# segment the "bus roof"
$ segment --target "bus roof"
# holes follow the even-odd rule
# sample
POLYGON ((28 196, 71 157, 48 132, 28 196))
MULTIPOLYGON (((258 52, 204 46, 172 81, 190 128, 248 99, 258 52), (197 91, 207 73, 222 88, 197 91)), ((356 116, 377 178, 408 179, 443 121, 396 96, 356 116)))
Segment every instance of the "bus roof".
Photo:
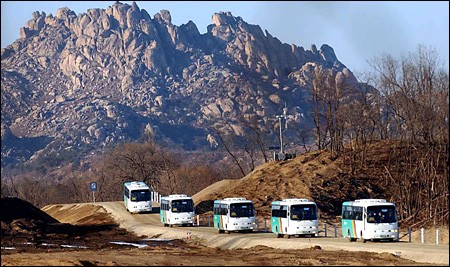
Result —
POLYGON ((131 190, 144 189, 150 189, 144 182, 140 182, 134 181, 132 182, 126 182, 125 181, 124 186, 131 190))
POLYGON ((234 197, 230 198, 225 198, 222 200, 219 199, 214 201, 214 203, 253 203, 253 201, 247 199, 242 197, 234 197))
POLYGON ((289 205, 306 204, 316 204, 315 202, 305 198, 287 198, 289 199, 283 199, 278 201, 274 201, 273 200, 272 205, 289 205))
POLYGON ((171 194, 173 195, 165 196, 161 197, 161 199, 171 200, 174 199, 192 199, 192 197, 188 196, 185 194, 171 194))
POLYGON ((384 199, 358 199, 353 201, 349 201, 343 202, 344 207, 345 206, 367 206, 386 205, 395 205, 394 203, 388 202, 384 199))

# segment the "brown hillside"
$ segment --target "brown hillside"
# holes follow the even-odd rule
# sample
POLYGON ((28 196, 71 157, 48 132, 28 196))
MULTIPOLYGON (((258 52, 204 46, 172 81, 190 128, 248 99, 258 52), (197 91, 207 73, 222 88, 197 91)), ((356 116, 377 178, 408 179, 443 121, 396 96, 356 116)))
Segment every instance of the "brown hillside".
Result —
POLYGON ((385 198, 389 199, 381 185, 383 170, 383 162, 389 159, 390 149, 396 149, 395 145, 390 147, 380 142, 370 146, 368 157, 368 165, 363 169, 359 169, 351 174, 345 157, 333 158, 328 151, 317 151, 309 152, 287 161, 271 161, 260 166, 243 178, 236 180, 227 180, 216 183, 192 196, 197 205, 195 210, 199 213, 211 212, 214 199, 222 199, 226 197, 245 197, 254 201, 258 216, 270 217, 270 205, 272 201, 288 198, 309 198, 318 204, 322 219, 332 221, 340 214, 342 202, 359 198, 385 198))

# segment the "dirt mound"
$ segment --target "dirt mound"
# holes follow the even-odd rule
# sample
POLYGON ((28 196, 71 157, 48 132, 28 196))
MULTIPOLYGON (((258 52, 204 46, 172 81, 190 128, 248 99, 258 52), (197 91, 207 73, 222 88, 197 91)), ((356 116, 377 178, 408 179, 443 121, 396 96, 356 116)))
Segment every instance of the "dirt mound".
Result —
MULTIPOLYGON (((312 151, 287 161, 271 161, 260 166, 243 178, 236 180, 227 180, 218 182, 206 188, 193 196, 196 206, 196 213, 211 213, 214 199, 222 199, 226 197, 243 197, 253 200, 258 216, 265 217, 270 217, 270 206, 272 201, 288 198, 305 198, 313 200, 317 203, 322 219, 331 222, 336 222, 336 216, 340 215, 342 202, 359 198, 385 198, 384 190, 378 184, 377 176, 365 174, 351 175, 343 157, 335 159, 328 151, 312 151)), ((378 174, 378 169, 374 172, 378 174)))
POLYGON ((142 242, 141 238, 119 227, 110 214, 105 211, 103 207, 95 206, 91 204, 78 204, 52 205, 44 207, 42 211, 26 201, 16 198, 2 198, 1 243, 1 247, 10 247, 19 252, 32 252, 66 248, 71 249, 89 248, 94 249, 101 249, 115 247, 123 247, 123 245, 117 244, 111 244, 110 241, 135 243, 142 242))
POLYGON ((243 197, 253 200, 258 214, 262 216, 269 216, 271 202, 285 198, 304 198, 313 199, 313 194, 311 188, 315 181, 314 180, 316 176, 331 176, 339 173, 340 169, 331 161, 326 153, 316 152, 312 152, 300 156, 292 160, 286 161, 273 161, 262 165, 243 178, 238 180, 226 180, 226 182, 221 181, 206 188, 193 196, 196 203, 196 210, 200 213, 212 210, 212 202, 216 199, 222 199, 226 197, 243 197))
POLYGON ((14 236, 20 234, 34 236, 40 235, 44 232, 47 224, 59 223, 59 221, 49 215, 28 202, 18 198, 10 197, 1 198, 1 231, 2 239, 7 236, 14 236))
POLYGON ((17 219, 34 220, 42 221, 44 223, 56 223, 60 222, 30 203, 24 200, 18 198, 12 197, 1 197, 1 214, 0 218, 2 223, 8 223, 8 224, 17 219))
POLYGON ((103 207, 90 204, 57 204, 55 205, 49 205, 42 208, 42 210, 56 218, 63 223, 67 223, 79 225, 93 225, 112 224, 116 223, 112 217, 107 213, 103 207))

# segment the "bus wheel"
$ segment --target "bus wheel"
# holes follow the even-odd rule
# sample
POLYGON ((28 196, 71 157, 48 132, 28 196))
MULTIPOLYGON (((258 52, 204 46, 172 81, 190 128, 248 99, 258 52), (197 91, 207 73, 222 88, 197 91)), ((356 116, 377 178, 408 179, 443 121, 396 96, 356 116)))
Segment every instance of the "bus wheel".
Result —
POLYGON ((277 238, 281 238, 283 236, 281 234, 277 233, 276 236, 277 238))
POLYGON ((290 239, 291 237, 291 235, 287 235, 287 238, 290 239))
POLYGON ((170 224, 170 228, 173 228, 173 226, 174 225, 170 224))
POLYGON ((348 238, 349 242, 353 242, 353 238, 351 237, 350 230, 348 232, 348 238))
POLYGON ((281 234, 279 233, 278 232, 278 227, 275 227, 275 231, 276 235, 277 238, 281 238, 281 234))

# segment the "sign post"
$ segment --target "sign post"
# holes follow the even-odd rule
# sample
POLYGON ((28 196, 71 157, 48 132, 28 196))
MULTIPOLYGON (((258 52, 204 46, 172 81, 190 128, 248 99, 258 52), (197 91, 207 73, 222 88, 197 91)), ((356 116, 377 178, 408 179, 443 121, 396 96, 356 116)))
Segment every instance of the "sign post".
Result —
POLYGON ((95 191, 97 191, 97 183, 95 182, 91 182, 90 185, 90 190, 92 191, 93 195, 93 201, 95 204, 95 191))

